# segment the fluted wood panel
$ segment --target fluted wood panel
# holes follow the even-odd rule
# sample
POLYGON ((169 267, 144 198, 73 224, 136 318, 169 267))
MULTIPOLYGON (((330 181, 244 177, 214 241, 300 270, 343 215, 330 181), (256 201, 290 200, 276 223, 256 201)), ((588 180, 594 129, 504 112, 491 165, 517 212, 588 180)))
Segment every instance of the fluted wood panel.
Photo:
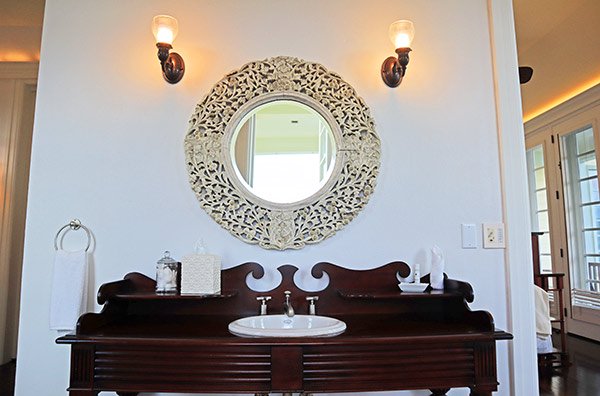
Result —
POLYGON ((479 343, 474 345, 475 355, 475 366, 476 374, 479 379, 480 385, 492 385, 493 388, 497 385, 496 374, 496 363, 495 344, 491 341, 486 343, 479 343))
POLYGON ((458 346, 454 347, 442 346, 421 346, 376 345, 368 347, 340 346, 306 348, 303 356, 304 370, 304 391, 328 390, 343 391, 397 388, 408 389, 433 388, 439 386, 466 386, 473 383, 475 374, 472 348, 458 346))
POLYGON ((233 348, 221 347, 177 348, 166 349, 149 346, 144 348, 116 347, 100 347, 96 350, 94 360, 95 366, 94 379, 96 388, 132 390, 142 391, 151 389, 156 391, 176 389, 182 391, 257 391, 269 389, 271 380, 271 360, 269 347, 237 347, 233 348))
POLYGON ((77 346, 73 348, 71 355, 71 381, 70 385, 73 389, 78 387, 85 388, 91 387, 93 376, 93 347, 89 346, 77 346))

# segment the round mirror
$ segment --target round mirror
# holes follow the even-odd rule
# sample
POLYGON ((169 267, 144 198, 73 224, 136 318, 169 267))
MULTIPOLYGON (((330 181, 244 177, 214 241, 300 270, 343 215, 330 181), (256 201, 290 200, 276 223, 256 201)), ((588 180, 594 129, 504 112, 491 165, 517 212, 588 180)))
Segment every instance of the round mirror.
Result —
POLYGON ((374 189, 380 163, 380 144, 368 106, 349 83, 320 64, 291 57, 281 56, 251 62, 224 76, 198 104, 190 119, 189 129, 185 141, 186 162, 190 184, 201 205, 215 221, 241 240, 269 249, 301 249, 307 244, 315 244, 333 235, 352 220, 367 203, 374 189))
POLYGON ((248 112, 237 125, 232 137, 231 150, 231 158, 237 177, 251 193, 266 201, 283 204, 301 201, 311 196, 320 190, 331 176, 335 164, 336 148, 335 139, 331 128, 327 121, 314 109, 302 103, 292 100, 277 100, 257 106, 248 112))

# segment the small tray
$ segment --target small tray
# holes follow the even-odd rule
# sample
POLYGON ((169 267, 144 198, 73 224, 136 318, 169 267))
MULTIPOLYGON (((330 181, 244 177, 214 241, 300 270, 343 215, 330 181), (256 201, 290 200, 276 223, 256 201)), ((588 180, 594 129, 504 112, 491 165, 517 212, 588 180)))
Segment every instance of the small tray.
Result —
POLYGON ((399 287, 401 291, 406 292, 420 293, 425 291, 429 285, 428 283, 409 283, 403 282, 398 284, 399 287))

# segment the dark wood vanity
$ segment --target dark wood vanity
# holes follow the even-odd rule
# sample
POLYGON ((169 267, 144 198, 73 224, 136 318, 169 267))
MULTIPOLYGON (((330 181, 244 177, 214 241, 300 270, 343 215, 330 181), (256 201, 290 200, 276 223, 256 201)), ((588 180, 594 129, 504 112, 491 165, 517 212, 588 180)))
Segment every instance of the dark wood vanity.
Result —
POLYGON ((257 292, 247 288, 246 277, 250 274, 257 279, 264 277, 263 268, 255 263, 247 263, 222 271, 222 293, 212 296, 156 295, 154 280, 137 273, 128 274, 123 280, 102 285, 98 293, 98 302, 104 306, 102 312, 85 314, 79 320, 75 334, 58 338, 57 344, 71 344, 70 396, 95 396, 101 391, 116 391, 119 395, 133 396, 140 392, 233 393, 303 392, 310 393, 427 389, 440 396, 452 387, 470 387, 472 395, 490 395, 497 390, 495 341, 513 338, 509 333, 495 329, 492 316, 484 311, 471 311, 466 304, 474 299, 472 287, 467 283, 450 279, 444 281, 445 291, 427 291, 423 293, 403 293, 398 289, 396 276, 408 277, 410 270, 404 262, 393 262, 375 269, 359 271, 347 269, 328 263, 319 263, 312 268, 312 277, 322 278, 325 272, 329 278, 329 285, 319 292, 308 292, 298 288, 292 279, 298 268, 288 265, 279 267, 283 279, 278 287, 267 292, 257 292), (284 290, 291 290, 292 304, 298 314, 308 314, 307 296, 318 296, 317 314, 342 319, 347 325, 346 332, 333 337, 297 338, 244 338, 229 334, 228 325, 234 319, 259 314, 258 296, 270 295, 269 314, 283 313, 284 290))

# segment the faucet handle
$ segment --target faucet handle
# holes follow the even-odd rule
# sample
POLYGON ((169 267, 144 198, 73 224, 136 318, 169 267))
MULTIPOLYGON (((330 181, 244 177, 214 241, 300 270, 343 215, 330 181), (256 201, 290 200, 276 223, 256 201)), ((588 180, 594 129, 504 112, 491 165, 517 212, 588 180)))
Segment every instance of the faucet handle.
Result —
POLYGON ((270 296, 260 296, 256 297, 256 300, 261 302, 260 309, 260 315, 266 315, 267 313, 267 301, 271 300, 272 297, 270 296))
POLYGON ((317 296, 307 296, 306 299, 310 303, 309 308, 309 315, 316 315, 316 308, 315 301, 319 300, 319 297, 317 296))

